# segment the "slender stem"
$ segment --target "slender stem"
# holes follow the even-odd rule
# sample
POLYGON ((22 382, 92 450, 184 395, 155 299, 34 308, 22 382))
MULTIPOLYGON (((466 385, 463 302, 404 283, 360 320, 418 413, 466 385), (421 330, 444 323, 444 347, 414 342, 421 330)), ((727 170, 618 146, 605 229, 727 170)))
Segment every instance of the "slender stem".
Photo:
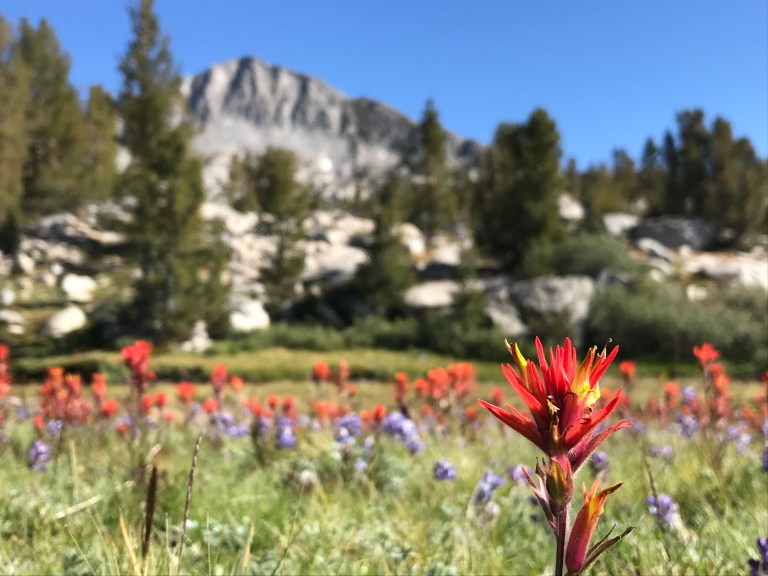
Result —
POLYGON ((555 576, 563 576, 563 570, 567 524, 567 516, 568 518, 567 510, 563 510, 558 516, 557 521, 557 538, 556 559, 555 576))

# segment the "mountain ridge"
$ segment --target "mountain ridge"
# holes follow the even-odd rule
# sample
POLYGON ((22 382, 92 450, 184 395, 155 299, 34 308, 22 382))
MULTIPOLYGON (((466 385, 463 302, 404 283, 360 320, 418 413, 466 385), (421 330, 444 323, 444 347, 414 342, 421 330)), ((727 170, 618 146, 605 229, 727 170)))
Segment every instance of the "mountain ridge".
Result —
MULTIPOLYGON (((330 84, 304 73, 294 71, 279 65, 270 64, 254 56, 243 57, 216 64, 201 72, 183 79, 182 90, 191 113, 202 129, 193 142, 195 150, 206 155, 230 157, 241 152, 261 153, 269 146, 279 146, 293 150, 304 162, 305 180, 322 182, 333 187, 341 187, 362 171, 373 178, 397 166, 404 156, 419 149, 418 124, 393 107, 369 97, 352 98, 330 84)), ((446 151, 449 164, 453 166, 466 165, 474 159, 482 146, 476 141, 465 139, 446 131, 446 151)), ((225 161, 219 157, 219 173, 225 161)))

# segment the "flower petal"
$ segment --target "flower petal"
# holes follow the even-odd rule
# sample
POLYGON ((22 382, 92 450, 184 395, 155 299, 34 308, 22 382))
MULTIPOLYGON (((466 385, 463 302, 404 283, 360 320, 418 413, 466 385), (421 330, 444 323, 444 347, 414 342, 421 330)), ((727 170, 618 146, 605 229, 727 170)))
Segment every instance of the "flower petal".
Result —
POLYGON ((541 436, 534 422, 515 409, 514 407, 507 405, 508 411, 482 400, 478 400, 479 404, 490 412, 505 424, 525 437, 541 449, 546 452, 541 436))

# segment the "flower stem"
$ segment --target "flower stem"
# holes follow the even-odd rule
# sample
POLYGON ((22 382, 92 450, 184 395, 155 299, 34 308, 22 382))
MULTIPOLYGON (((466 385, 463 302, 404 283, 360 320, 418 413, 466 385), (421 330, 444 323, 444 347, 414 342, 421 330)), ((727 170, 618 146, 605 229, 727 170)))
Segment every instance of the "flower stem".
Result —
POLYGON ((554 576, 563 576, 563 569, 567 523, 567 519, 568 515, 567 510, 563 510, 558 516, 557 521, 557 533, 556 564, 554 576))

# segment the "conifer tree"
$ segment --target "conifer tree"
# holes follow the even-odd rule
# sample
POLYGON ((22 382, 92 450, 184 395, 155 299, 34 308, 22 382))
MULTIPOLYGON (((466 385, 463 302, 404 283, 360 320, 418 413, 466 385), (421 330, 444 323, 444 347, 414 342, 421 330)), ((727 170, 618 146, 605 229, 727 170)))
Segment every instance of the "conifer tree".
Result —
POLYGON ((0 251, 7 253, 14 253, 18 246, 21 221, 21 201, 23 193, 23 169, 27 155, 26 132, 26 108, 28 100, 28 73, 20 54, 13 49, 15 40, 11 26, 0 15, 0 251))
POLYGON ((116 175, 116 132, 117 118, 114 104, 111 95, 100 86, 91 86, 84 119, 84 130, 85 138, 82 183, 83 195, 86 200, 100 200, 113 195, 116 175))
POLYGON ((221 317, 228 305, 226 290, 219 290, 221 264, 215 261, 217 254, 209 242, 199 212, 204 196, 200 161, 190 153, 189 144, 193 132, 191 124, 179 116, 182 106, 179 89, 180 82, 169 47, 169 39, 161 33, 152 0, 143 0, 129 9, 133 36, 119 66, 124 80, 117 104, 123 120, 122 141, 131 155, 131 162, 121 177, 121 191, 134 197, 136 201, 129 237, 141 276, 136 286, 133 310, 139 327, 154 338, 163 341, 187 336, 195 321, 203 315, 221 317))
POLYGON ((444 229, 456 215, 455 199, 450 188, 449 175, 445 146, 445 132, 440 123, 439 116, 431 98, 427 103, 419 127, 420 146, 414 168, 417 181, 412 192, 410 211, 410 218, 424 233, 427 246, 431 246, 435 234, 444 229))
POLYGON ((638 174, 638 185, 639 195, 645 199, 647 203, 649 212, 654 213, 659 213, 663 204, 665 181, 664 169, 661 158, 661 152, 652 139, 648 138, 645 143, 643 149, 640 162, 640 168, 638 174))
POLYGON ((403 311, 403 295, 406 289, 415 282, 415 272, 411 264, 409 255, 395 228, 401 221, 401 195, 400 184, 395 174, 390 174, 384 183, 374 194, 374 212, 373 216, 375 225, 372 243, 368 252, 368 261, 358 273, 358 283, 362 297, 373 313, 380 316, 393 317, 403 311))
POLYGON ((295 179, 299 161, 294 153, 285 149, 270 147, 250 165, 246 164, 246 171, 250 176, 246 188, 249 194, 246 198, 262 212, 262 230, 274 238, 276 248, 269 256, 267 265, 261 269, 261 278, 267 293, 267 309, 271 316, 281 315, 295 296, 295 286, 304 268, 305 259, 303 223, 307 215, 309 196, 305 187, 295 179))
MULTIPOLYGON (((525 254, 535 248, 537 253, 545 253, 548 247, 559 240, 563 232, 559 214, 559 196, 562 190, 562 181, 559 167, 561 154, 559 133, 554 122, 543 109, 536 109, 525 124, 502 124, 498 127, 487 159, 483 163, 485 167, 483 181, 489 192, 483 208, 481 243, 493 255, 502 259, 508 268, 513 269, 522 263, 525 254)), ((537 262, 537 270, 530 268, 532 273, 546 272, 547 262, 537 262)))
POLYGON ((76 91, 69 81, 70 61, 60 46, 54 32, 44 18, 36 30, 26 19, 22 19, 18 38, 15 47, 28 72, 28 102, 26 108, 27 151, 24 164, 22 208, 26 215, 35 216, 73 208, 79 201, 79 182, 83 152, 82 112, 76 91))

